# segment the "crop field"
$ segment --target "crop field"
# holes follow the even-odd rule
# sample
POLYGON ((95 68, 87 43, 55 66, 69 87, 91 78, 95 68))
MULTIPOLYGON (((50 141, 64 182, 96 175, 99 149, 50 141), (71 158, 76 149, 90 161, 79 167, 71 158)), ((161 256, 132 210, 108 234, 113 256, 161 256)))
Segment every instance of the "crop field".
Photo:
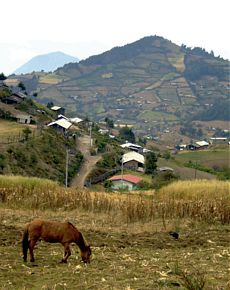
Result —
POLYGON ((229 167, 230 163, 229 164, 230 158, 230 153, 229 148, 226 147, 226 149, 220 150, 206 150, 196 151, 182 152, 179 154, 175 156, 175 159, 183 163, 189 162, 191 160, 198 163, 208 166, 216 165, 221 166, 225 166, 229 167))
POLYGON ((0 138, 14 135, 18 135, 22 133, 22 130, 26 127, 28 127, 28 125, 25 125, 14 122, 2 120, 0 122, 0 138))
POLYGON ((170 114, 159 112, 147 111, 147 110, 143 112, 138 116, 138 117, 144 120, 146 120, 150 122, 153 121, 159 121, 163 120, 172 121, 176 121, 177 119, 177 117, 171 114, 170 114))
POLYGON ((126 290, 137 289, 183 289, 225 290, 230 289, 230 269, 229 265, 230 253, 229 237, 230 209, 228 188, 230 183, 214 181, 181 182, 162 188, 152 200, 149 195, 100 193, 89 192, 85 191, 81 192, 71 189, 66 189, 51 181, 34 178, 0 176, 0 256, 1 260, 0 269, 0 290, 70 289, 122 289, 126 290), (76 225, 92 248, 92 258, 90 264, 83 264, 80 259, 79 250, 76 245, 71 246, 72 252, 67 264, 60 263, 63 253, 63 248, 60 244, 38 243, 35 249, 35 262, 23 262, 21 250, 21 239, 24 225, 35 218, 40 218, 61 221, 67 220, 76 225), (170 235, 169 231, 176 231, 179 235, 178 240, 170 235))
POLYGON ((48 74, 44 75, 39 78, 39 82, 45 84, 49 84, 51 85, 60 83, 62 80, 62 78, 56 75, 52 74, 48 74))

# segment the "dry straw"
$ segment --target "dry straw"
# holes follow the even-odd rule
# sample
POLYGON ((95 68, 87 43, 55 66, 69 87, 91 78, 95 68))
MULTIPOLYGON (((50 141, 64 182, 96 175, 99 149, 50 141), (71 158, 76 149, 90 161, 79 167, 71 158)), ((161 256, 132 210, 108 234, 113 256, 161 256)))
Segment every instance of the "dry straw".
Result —
POLYGON ((16 176, 0 176, 0 203, 8 207, 15 208, 49 209, 56 210, 60 209, 65 210, 80 209, 89 212, 99 213, 99 212, 108 214, 115 213, 123 217, 123 220, 128 223, 138 221, 144 222, 153 220, 157 218, 167 219, 178 218, 186 218, 213 223, 214 222, 220 222, 224 224, 230 222, 230 203, 229 182, 200 180, 192 181, 181 181, 173 183, 163 188, 155 194, 154 192, 138 192, 134 194, 126 193, 119 194, 92 192, 87 190, 67 189, 49 180, 16 176))

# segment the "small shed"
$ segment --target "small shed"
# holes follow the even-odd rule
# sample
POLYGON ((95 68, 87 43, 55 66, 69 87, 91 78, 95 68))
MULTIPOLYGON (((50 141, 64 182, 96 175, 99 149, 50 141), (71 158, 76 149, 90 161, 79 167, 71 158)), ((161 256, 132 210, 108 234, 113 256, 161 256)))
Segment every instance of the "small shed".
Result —
POLYGON ((51 110, 56 113, 54 114, 57 116, 61 114, 62 115, 66 114, 65 113, 65 108, 58 106, 55 106, 51 107, 51 110))
POLYGON ((29 124, 31 123, 32 117, 31 115, 23 114, 19 114, 15 116, 17 117, 16 118, 18 123, 29 124))
POLYGON ((112 189, 124 189, 133 190, 137 189, 138 185, 139 182, 143 180, 142 178, 134 175, 128 174, 124 175, 116 175, 108 179, 112 181, 112 189))

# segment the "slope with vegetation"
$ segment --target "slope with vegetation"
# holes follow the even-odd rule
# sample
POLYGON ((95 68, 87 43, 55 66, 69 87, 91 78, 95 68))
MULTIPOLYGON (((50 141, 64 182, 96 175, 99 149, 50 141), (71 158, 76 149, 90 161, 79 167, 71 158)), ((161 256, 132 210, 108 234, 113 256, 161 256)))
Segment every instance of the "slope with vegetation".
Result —
POLYGON ((80 151, 76 151, 75 140, 68 140, 51 129, 46 129, 39 133, 38 132, 32 135, 32 131, 27 126, 22 132, 24 139, 20 142, 16 142, 5 146, 0 155, 0 174, 7 174, 33 176, 47 178, 57 181, 63 184, 65 183, 66 173, 66 149, 71 150, 71 154, 69 158, 68 176, 70 181, 78 171, 83 157, 80 151))
MULTIPOLYGON (((90 57, 78 63, 67 64, 53 73, 52 77, 59 81, 55 84, 45 84, 41 81, 42 76, 38 76, 37 84, 34 88, 38 94, 38 99, 45 103, 52 100, 66 106, 67 110, 89 117, 96 121, 106 117, 112 118, 116 123, 131 124, 137 129, 146 132, 163 123, 170 127, 179 122, 190 122, 194 119, 211 120, 229 120, 229 115, 222 111, 224 104, 228 103, 229 83, 228 77, 229 73, 229 61, 214 56, 213 52, 209 53, 200 47, 190 48, 184 45, 179 46, 161 37, 155 36, 149 36, 122 47, 116 47, 99 55, 90 57)), ((21 77, 26 80, 26 76, 21 77)))

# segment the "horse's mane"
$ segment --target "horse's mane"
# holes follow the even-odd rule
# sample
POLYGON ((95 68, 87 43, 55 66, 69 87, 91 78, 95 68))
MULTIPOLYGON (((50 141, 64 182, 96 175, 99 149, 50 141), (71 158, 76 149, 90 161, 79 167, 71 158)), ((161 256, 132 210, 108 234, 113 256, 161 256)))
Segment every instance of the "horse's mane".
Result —
POLYGON ((67 223, 73 227, 75 229, 77 228, 70 222, 68 220, 67 223))
POLYGON ((84 249, 87 245, 87 243, 84 238, 82 234, 71 222, 67 221, 67 222, 74 230, 78 232, 78 238, 79 236, 77 243, 80 248, 80 249, 84 249))

